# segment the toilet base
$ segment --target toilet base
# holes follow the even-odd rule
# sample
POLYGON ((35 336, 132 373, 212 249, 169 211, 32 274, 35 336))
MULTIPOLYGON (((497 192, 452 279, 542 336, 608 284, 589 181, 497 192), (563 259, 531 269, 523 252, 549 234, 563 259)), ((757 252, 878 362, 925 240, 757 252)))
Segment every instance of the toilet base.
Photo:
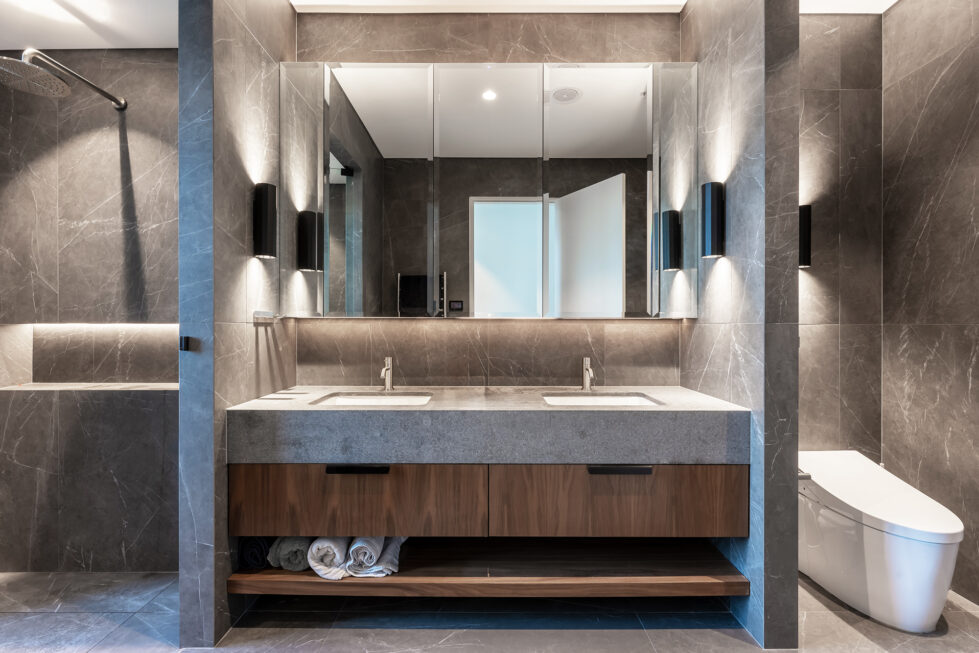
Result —
POLYGON ((925 633, 934 631, 942 613, 950 587, 959 544, 924 542, 886 533, 866 526, 825 507, 813 499, 799 494, 799 570, 844 603, 886 625, 911 633, 925 633))

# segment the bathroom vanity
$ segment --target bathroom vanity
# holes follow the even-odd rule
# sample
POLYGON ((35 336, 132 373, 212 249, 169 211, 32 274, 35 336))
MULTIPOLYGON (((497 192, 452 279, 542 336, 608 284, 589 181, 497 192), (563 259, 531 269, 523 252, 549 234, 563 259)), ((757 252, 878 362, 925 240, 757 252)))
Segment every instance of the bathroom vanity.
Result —
POLYGON ((235 573, 229 581, 229 592, 396 595, 567 596, 744 595, 749 583, 706 540, 676 539, 748 536, 749 410, 681 387, 615 387, 586 392, 565 387, 425 387, 389 393, 365 387, 304 387, 300 386, 232 407, 228 412, 229 532, 234 536, 387 534, 408 536, 400 573, 386 578, 324 581, 313 574, 274 570, 235 573))

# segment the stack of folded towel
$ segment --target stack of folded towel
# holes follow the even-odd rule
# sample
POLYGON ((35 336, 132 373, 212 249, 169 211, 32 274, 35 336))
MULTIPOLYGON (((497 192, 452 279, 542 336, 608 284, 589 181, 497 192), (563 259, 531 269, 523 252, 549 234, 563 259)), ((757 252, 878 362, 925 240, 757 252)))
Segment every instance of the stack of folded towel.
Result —
POLYGON ((307 554, 313 539, 309 537, 278 537, 272 544, 267 556, 267 560, 271 566, 293 571, 303 571, 309 568, 307 560, 307 554))
POLYGON ((309 546, 307 560, 310 567, 321 577, 331 580, 339 580, 347 576, 366 577, 381 577, 398 572, 400 549, 406 537, 383 537, 333 538, 325 537, 317 539, 309 546))

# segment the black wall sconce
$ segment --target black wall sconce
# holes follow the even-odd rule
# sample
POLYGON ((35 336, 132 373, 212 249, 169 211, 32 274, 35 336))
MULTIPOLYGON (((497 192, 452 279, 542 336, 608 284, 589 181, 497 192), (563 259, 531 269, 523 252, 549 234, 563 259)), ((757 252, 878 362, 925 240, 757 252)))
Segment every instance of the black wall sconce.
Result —
POLYGON ((683 267, 682 225, 680 212, 675 210, 666 210, 662 214, 663 270, 679 270, 683 267))
POLYGON ((713 258, 724 256, 725 252, 725 210, 724 185, 719 182, 709 182, 701 185, 702 229, 702 257, 713 258))
POLYGON ((799 207, 799 268, 807 268, 811 267, 811 240, 812 218, 812 205, 803 205, 799 207))
POLYGON ((277 194, 275 185, 266 183, 257 183, 254 188, 253 205, 253 256, 261 258, 275 258, 277 254, 277 194))
POLYGON ((297 216, 297 268, 301 271, 317 271, 323 269, 323 226, 324 222, 322 214, 314 211, 300 211, 297 216))

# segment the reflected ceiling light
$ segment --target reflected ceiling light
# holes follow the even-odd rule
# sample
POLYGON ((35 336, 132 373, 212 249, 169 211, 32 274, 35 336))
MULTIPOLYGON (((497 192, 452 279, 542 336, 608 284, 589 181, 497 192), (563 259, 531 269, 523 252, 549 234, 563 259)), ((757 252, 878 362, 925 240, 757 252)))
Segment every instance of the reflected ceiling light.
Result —
POLYGON ((799 268, 807 268, 811 267, 811 257, 812 259, 811 246, 812 210, 812 205, 803 205, 799 207, 799 268))
POLYGON ((582 93, 579 89, 568 87, 556 89, 552 94, 553 99, 557 102, 562 103, 570 103, 579 99, 582 93))
POLYGON ((709 258, 717 258, 725 255, 725 221, 724 186, 721 182, 709 182, 701 185, 702 235, 702 257, 709 258))
POLYGON ((258 258, 275 258, 277 253, 277 229, 276 186, 268 183, 257 183, 254 188, 252 214, 253 226, 253 255, 258 258))
POLYGON ((497 96, 496 92, 490 89, 486 89, 482 94, 482 99, 487 101, 491 101, 496 100, 497 96))

